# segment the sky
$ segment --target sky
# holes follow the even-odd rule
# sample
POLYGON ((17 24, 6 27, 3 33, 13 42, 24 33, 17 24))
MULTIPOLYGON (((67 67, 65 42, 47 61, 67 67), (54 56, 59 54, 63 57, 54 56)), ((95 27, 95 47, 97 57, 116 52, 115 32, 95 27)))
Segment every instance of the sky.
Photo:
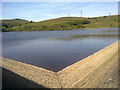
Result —
POLYGON ((81 9, 82 11, 82 17, 90 17, 105 16, 109 15, 109 13, 112 15, 117 15, 118 13, 118 3, 116 2, 2 2, 2 19, 12 19, 16 18, 25 19, 31 21, 31 20, 34 21, 40 21, 48 19, 58 18, 60 17, 64 17, 68 16, 68 14, 73 17, 80 17, 81 15, 81 9))

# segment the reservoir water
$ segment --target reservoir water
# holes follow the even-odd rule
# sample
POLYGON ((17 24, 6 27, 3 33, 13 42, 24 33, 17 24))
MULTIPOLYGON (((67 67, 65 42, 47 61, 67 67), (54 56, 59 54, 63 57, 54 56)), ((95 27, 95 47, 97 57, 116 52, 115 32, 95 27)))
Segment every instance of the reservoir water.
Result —
POLYGON ((56 31, 40 31, 22 32, 3 32, 2 35, 2 56, 8 58, 18 61, 30 64, 47 69, 54 71, 58 71, 86 57, 109 45, 118 40, 118 28, 110 28, 108 29, 88 29, 74 30, 56 31))

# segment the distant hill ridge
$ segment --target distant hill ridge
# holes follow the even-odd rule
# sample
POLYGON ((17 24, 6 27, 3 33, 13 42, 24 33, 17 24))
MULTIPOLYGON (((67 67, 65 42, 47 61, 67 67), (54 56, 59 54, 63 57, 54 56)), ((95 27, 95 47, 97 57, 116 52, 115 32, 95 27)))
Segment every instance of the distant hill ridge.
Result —
POLYGON ((2 20, 2 27, 1 27, 3 32, 10 31, 45 31, 60 30, 69 30, 76 29, 91 28, 113 28, 118 27, 118 23, 120 20, 118 20, 118 15, 114 15, 110 16, 106 16, 96 17, 91 18, 79 17, 63 17, 52 19, 42 21, 38 22, 29 21, 22 19, 15 18, 17 19, 2 20))

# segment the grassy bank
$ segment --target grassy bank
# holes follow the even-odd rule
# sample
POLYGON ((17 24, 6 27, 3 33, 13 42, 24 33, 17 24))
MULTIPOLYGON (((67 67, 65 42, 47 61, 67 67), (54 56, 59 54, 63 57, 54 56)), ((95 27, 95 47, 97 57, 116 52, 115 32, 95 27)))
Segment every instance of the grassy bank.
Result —
POLYGON ((119 23, 118 16, 119 15, 114 15, 112 16, 104 16, 91 18, 79 17, 63 17, 54 19, 46 20, 38 22, 28 21, 20 19, 4 20, 2 20, 2 27, 1 27, 3 32, 8 31, 46 31, 61 30, 65 30, 80 29, 96 28, 113 28, 118 27, 118 21, 119 23))

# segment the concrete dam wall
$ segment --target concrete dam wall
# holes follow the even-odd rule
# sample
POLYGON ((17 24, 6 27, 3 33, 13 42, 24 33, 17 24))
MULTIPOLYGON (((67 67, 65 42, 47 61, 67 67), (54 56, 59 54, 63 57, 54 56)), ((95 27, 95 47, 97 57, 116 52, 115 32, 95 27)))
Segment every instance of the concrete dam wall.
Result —
MULTIPOLYGON (((120 45, 119 46, 118 42, 120 43, 120 40, 116 42, 93 54, 87 57, 80 61, 76 62, 76 63, 69 66, 58 72, 55 72, 48 70, 35 66, 28 64, 16 61, 1 57, 2 63, 1 61, 2 66, 1 67, 6 70, 3 71, 7 72, 7 70, 8 70, 22 77, 35 83, 36 84, 32 84, 25 81, 17 80, 20 78, 14 78, 15 83, 16 82, 19 82, 27 85, 27 82, 30 88, 34 88, 38 86, 36 85, 41 86, 47 88, 118 88, 118 52, 120 45)), ((10 75, 7 75, 11 78, 13 78, 11 73, 11 77, 10 75)))
POLYGON ((39 67, 34 66, 29 64, 23 63, 16 61, 4 58, 2 58, 2 67, 15 73, 23 77, 36 83, 39 85, 42 85, 43 87, 50 88, 61 88, 61 86, 55 72, 50 71, 39 67))

